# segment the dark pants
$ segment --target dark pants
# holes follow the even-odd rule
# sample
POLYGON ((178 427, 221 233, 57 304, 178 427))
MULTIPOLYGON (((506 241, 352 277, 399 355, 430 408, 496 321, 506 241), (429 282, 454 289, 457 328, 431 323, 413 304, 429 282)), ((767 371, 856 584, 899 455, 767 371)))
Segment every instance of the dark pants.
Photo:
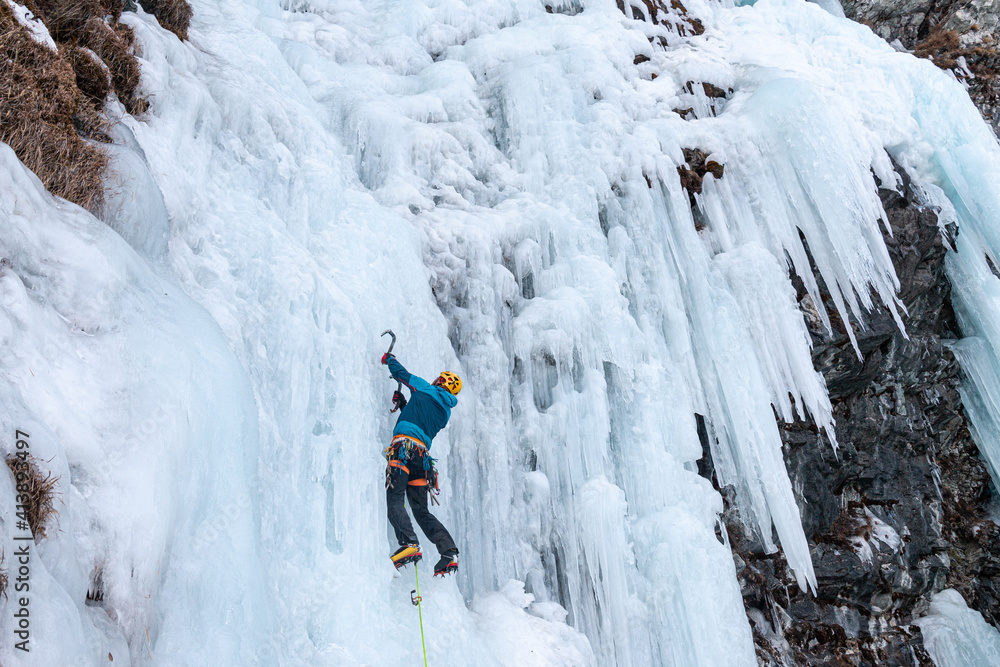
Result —
POLYGON ((457 554, 458 550, 452 537, 442 524, 428 511, 428 499, 429 491, 427 486, 408 485, 408 481, 425 479, 422 454, 415 453, 406 463, 409 473, 397 467, 390 468, 389 485, 386 490, 388 519, 394 529, 399 544, 419 543, 404 505, 404 494, 408 501, 415 520, 429 540, 435 544, 439 554, 457 554))

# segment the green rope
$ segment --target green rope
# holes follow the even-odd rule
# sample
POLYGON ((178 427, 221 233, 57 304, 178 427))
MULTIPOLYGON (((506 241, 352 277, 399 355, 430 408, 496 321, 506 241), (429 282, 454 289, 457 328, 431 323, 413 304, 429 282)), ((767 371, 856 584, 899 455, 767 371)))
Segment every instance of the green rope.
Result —
POLYGON ((418 604, 418 612, 420 621, 421 637, 424 661, 425 667, 427 667, 427 659, 423 625, 422 620, 422 602, 420 596, 419 583, 418 564, 414 563, 414 568, 416 579, 416 585, 418 604))

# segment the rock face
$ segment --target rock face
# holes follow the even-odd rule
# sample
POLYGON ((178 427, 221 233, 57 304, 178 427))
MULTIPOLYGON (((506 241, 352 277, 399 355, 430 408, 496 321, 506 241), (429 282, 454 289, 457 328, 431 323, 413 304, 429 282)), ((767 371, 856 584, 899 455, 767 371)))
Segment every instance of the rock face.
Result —
POLYGON ((1000 39, 1000 0, 844 0, 843 7, 847 17, 867 25, 887 41, 899 40, 901 46, 921 57, 929 57, 943 69, 950 70, 968 87, 971 96, 996 133, 1000 128, 1000 81, 995 77, 1000 69, 1000 55, 997 50, 1000 39))
MULTIPOLYGON (((916 206, 906 186, 903 193, 881 190, 894 236, 887 241, 901 285, 900 296, 907 310, 905 336, 884 310, 872 314, 864 330, 854 325, 863 358, 858 358, 840 322, 833 336, 811 322, 814 365, 825 376, 836 416, 837 450, 809 423, 782 424, 784 456, 800 508, 820 588, 814 597, 798 589, 780 553, 767 556, 730 508, 725 515, 748 614, 753 624, 761 665, 930 665, 913 618, 925 612, 931 593, 953 586, 994 626, 1000 618, 1000 531, 985 515, 991 482, 967 427, 958 390, 959 368, 946 343, 960 336, 950 304, 950 285, 944 272, 945 244, 934 211, 916 206)), ((800 303, 808 321, 814 308, 804 289, 800 289, 800 303)), ((708 459, 701 472, 714 478, 708 459)))

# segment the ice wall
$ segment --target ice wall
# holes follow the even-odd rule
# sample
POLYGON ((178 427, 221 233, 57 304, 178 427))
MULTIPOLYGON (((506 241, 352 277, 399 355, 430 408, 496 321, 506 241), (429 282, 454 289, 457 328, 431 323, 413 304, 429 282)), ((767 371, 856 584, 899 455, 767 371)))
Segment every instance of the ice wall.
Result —
POLYGON ((1000 633, 985 621, 980 613, 969 609, 961 595, 953 589, 946 589, 932 596, 929 614, 915 621, 920 626, 924 639, 924 645, 937 667, 985 667, 997 664, 1000 659, 1000 633))
POLYGON ((0 145, 0 329, 3 339, 0 424, 12 451, 16 431, 25 432, 29 452, 58 480, 58 521, 24 558, 12 558, 26 543, 12 538, 31 535, 17 520, 13 479, 0 474, 0 531, 10 584, 0 620, 0 659, 6 665, 48 665, 107 664, 111 655, 121 663, 154 648, 163 663, 184 664, 193 650, 209 663, 224 664, 240 653, 252 655, 273 622, 259 550, 259 514, 256 494, 257 412, 250 383, 215 322, 171 280, 159 275, 114 232, 82 209, 53 199, 6 145, 0 145), (27 653, 14 649, 15 601, 27 597, 29 614, 27 653), (99 573, 103 583, 104 608, 85 605, 86 594, 99 573), (210 542, 203 538, 218 517, 225 517, 225 537, 210 542))
MULTIPOLYGON (((717 520, 722 497, 694 470, 702 452, 694 414, 704 415, 717 474, 767 548, 782 546, 802 588, 816 588, 809 553, 782 458, 776 419, 809 418, 832 436, 832 412, 788 274, 800 275, 820 322, 863 321, 874 303, 899 311, 873 173, 885 187, 896 183, 890 154, 962 228, 952 273, 981 356, 963 359, 983 408, 972 417, 980 435, 998 421, 990 303, 974 285, 995 283, 985 258, 994 244, 996 143, 955 80, 811 3, 762 0, 751 8, 688 2, 707 30, 699 37, 604 0, 542 4, 526 0, 359 2, 351 0, 195 1, 190 43, 181 43, 142 11, 125 18, 137 33, 151 113, 140 121, 114 110, 119 195, 105 217, 117 235, 77 208, 47 198, 6 152, 0 171, 9 284, 21 285, 4 316, 36 318, 5 330, 13 354, 5 360, 5 428, 36 428, 40 453, 62 477, 61 533, 39 544, 40 608, 35 642, 85 665, 115 659, 136 664, 389 665, 421 659, 410 572, 397 579, 388 560, 380 452, 391 431, 381 330, 394 328, 399 358, 419 376, 455 369, 466 382, 452 423, 433 444, 444 471, 441 517, 459 541, 462 569, 454 580, 422 579, 428 654, 434 664, 754 665, 756 659, 726 537, 717 520), (726 167, 722 178, 706 177, 695 215, 677 174, 685 148, 701 148, 726 167), (103 568, 104 604, 83 603, 94 567, 103 568), (699 91, 703 80, 731 93, 711 100, 699 91), (36 376, 28 358, 56 359, 36 376)), ((34 664, 0 643, 3 664, 34 664)), ((0 514, 8 546, 12 517, 0 514)))

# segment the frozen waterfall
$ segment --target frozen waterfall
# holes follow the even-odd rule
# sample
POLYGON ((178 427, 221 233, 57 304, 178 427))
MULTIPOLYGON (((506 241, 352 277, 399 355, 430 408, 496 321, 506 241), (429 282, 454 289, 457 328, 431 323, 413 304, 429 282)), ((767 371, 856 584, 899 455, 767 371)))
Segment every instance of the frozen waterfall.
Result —
MULTIPOLYGON (((122 18, 136 31, 150 113, 139 120, 114 107, 114 208, 103 222, 46 192, 6 146, 0 146, 0 421, 4 454, 12 452, 15 429, 30 433, 30 451, 59 477, 58 529, 31 546, 30 655, 14 648, 14 596, 0 600, 0 663, 7 665, 272 665, 418 665, 421 652, 411 571, 398 577, 390 564, 381 454, 393 427, 380 331, 395 329, 399 360, 423 378, 454 369, 466 386, 450 425, 434 442, 444 487, 439 515, 460 543, 462 568, 456 578, 421 581, 428 657, 436 665, 756 665, 756 656, 715 489, 696 470, 702 451, 696 414, 703 417, 717 474, 767 549, 782 548, 802 590, 817 587, 775 420, 809 419, 833 438, 833 417, 823 378, 812 367, 809 336, 788 274, 799 275, 822 323, 859 321, 877 304, 903 320, 877 186, 897 183, 893 160, 960 231, 949 265, 965 339, 956 349, 969 378, 963 397, 994 476, 1000 469, 1000 283, 990 271, 1000 264, 1000 147, 959 83, 929 62, 896 51, 869 30, 802 0, 761 0, 752 6, 693 0, 648 22, 643 6, 606 0, 195 0, 190 42, 181 42, 140 9, 122 18), (678 175, 688 149, 698 149, 724 169, 689 196, 678 175), (104 600, 88 605, 87 592, 99 577, 104 600)), ((0 540, 8 559, 19 545, 12 478, 0 474, 0 540)))

